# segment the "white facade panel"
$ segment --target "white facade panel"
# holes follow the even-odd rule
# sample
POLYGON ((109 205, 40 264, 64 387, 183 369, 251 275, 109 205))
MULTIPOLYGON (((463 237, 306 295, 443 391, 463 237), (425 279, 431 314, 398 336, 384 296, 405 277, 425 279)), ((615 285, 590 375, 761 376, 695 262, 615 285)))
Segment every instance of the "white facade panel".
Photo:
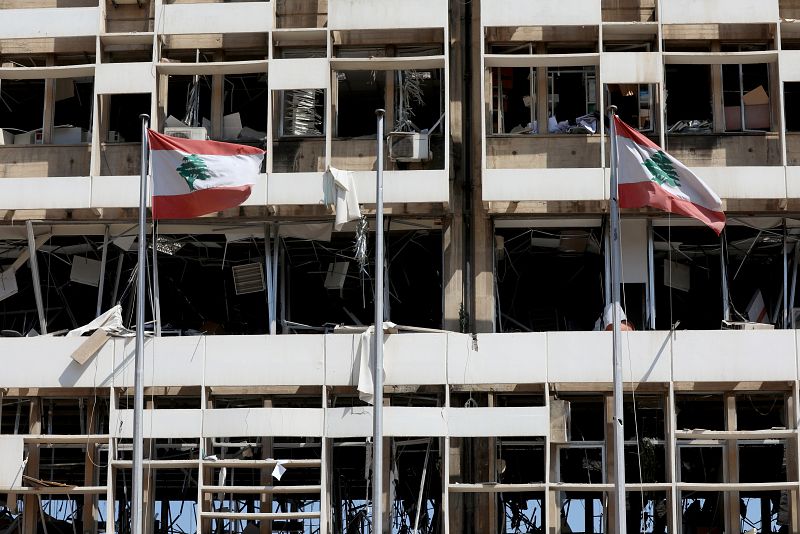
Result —
POLYGON ((504 0, 500 6, 497 2, 481 2, 481 19, 483 27, 549 25, 597 25, 601 23, 601 3, 594 0, 504 0))
POLYGON ((16 488, 21 486, 22 478, 22 474, 25 468, 24 455, 24 441, 22 435, 7 435, 5 436, 0 436, 0 488, 16 488))
POLYGON ((546 357, 547 351, 547 333, 505 333, 503 334, 477 334, 477 350, 473 349, 472 336, 460 334, 452 334, 448 345, 448 384, 486 384, 543 383, 547 381, 546 357))
POLYGON ((323 349, 324 337, 316 335, 266 336, 226 336, 206 336, 206 363, 205 374, 206 385, 292 385, 323 385, 323 349))
MULTIPOLYGON (((148 386, 186 386, 202 384, 203 374, 203 362, 205 347, 205 336, 171 336, 169 337, 151 338, 145 339, 144 354, 144 384, 148 386)), ((135 338, 116 338, 115 343, 115 386, 134 387, 135 338)))
POLYGON ((548 372, 549 382, 612 382, 613 378, 612 351, 612 332, 547 332, 548 348, 547 362, 548 372))
POLYGON ((161 24, 159 30, 162 34, 245 33, 267 32, 273 30, 272 2, 242 2, 240 3, 209 3, 175 4, 162 5, 161 24))
POLYGON ((302 173, 271 173, 268 178, 267 185, 267 204, 272 205, 313 205, 324 204, 326 200, 325 193, 325 178, 323 172, 302 173))
MULTIPOLYGON (((201 436, 202 420, 201 409, 144 409, 142 417, 144 439, 159 438, 192 438, 201 436)), ((113 437, 129 439, 133 438, 133 410, 120 410, 113 412, 109 427, 113 437)))
POLYGON ((664 0, 661 4, 662 20, 664 24, 683 24, 738 23, 744 24, 759 23, 776 23, 779 19, 778 0, 664 0))
POLYGON ((95 69, 95 90, 97 94, 124 94, 151 93, 155 92, 155 66, 150 62, 134 62, 132 63, 116 63, 98 64, 95 69))
POLYGON ((327 58, 305 58, 303 59, 275 59, 270 62, 269 71, 269 86, 273 90, 310 89, 327 88, 330 82, 331 72, 327 58))
POLYGON ((545 407, 477 407, 475 408, 449 408, 448 413, 448 431, 450 436, 457 437, 549 436, 549 410, 545 407))
POLYGON ((795 343, 795 332, 790 330, 772 331, 726 331, 677 331, 673 339, 673 380, 679 381, 735 382, 740 381, 793 381, 797 375, 797 363, 795 343))
POLYGON ((355 437, 366 437, 372 435, 373 425, 373 410, 371 406, 358 406, 354 407, 334 408, 326 408, 325 432, 327 437, 332 438, 355 437))
POLYGON ((788 166, 786 169, 786 178, 787 198, 800 198, 800 166, 788 166))
POLYGON ((388 406, 384 408, 385 436, 412 437, 445 436, 447 432, 446 408, 434 407, 394 407, 388 406))
POLYGON ((45 38, 87 36, 97 35, 99 28, 98 7, 82 7, 80 8, 49 8, 27 9, 0 9, 0 39, 37 38, 45 38))
POLYGON ((800 50, 782 50, 779 55, 779 63, 780 75, 783 82, 796 82, 800 81, 800 50))
POLYGON ((0 209, 76 209, 89 207, 91 198, 91 180, 87 177, 39 177, 35 178, 0 178, 0 209))
MULTIPOLYGON (((384 180, 384 203, 445 202, 449 202, 449 183, 446 170, 414 170, 410 171, 385 171, 383 176, 384 180)), ((376 176, 375 171, 354 171, 353 176, 356 186, 359 203, 375 204, 376 176)))
POLYGON ((487 169, 483 170, 482 189, 482 201, 536 201, 603 200, 607 197, 602 168, 553 168, 551 169, 487 169))
POLYGON ((358 353, 361 341, 361 336, 357 334, 325 334, 326 384, 330 386, 357 385, 359 370, 356 365, 358 353))
POLYGON ((322 409, 306 408, 229 408, 225 409, 212 409, 203 411, 202 431, 204 437, 212 438, 246 436, 277 436, 300 437, 317 437, 322 436, 324 414, 322 409))
POLYGON ((405 334, 389 335, 385 337, 384 354, 385 384, 390 385, 415 385, 446 384, 446 374, 447 334, 405 334))
POLYGON ((328 0, 328 27, 335 30, 352 29, 389 29, 412 28, 435 28, 448 26, 448 5, 447 0, 404 0, 400 2, 389 0, 328 0))
MULTIPOLYGON (((111 208, 138 207, 139 203, 139 198, 140 176, 95 176, 91 178, 91 202, 90 207, 97 208, 111 208)), ((148 195, 147 201, 147 205, 151 206, 151 195, 148 195)), ((148 190, 152 191, 149 183, 148 190)))
POLYGON ((765 166, 763 167, 695 167, 690 169, 695 173, 714 191, 722 198, 739 199, 772 198, 782 199, 786 197, 786 178, 784 166, 765 166))
POLYGON ((602 82, 606 84, 611 83, 661 83, 663 76, 663 65, 660 53, 650 52, 616 52, 601 54, 600 59, 600 75, 602 82))
POLYGON ((622 348, 623 378, 624 382, 670 382, 672 370, 671 338, 670 331, 634 331, 632 332, 622 332, 622 348))

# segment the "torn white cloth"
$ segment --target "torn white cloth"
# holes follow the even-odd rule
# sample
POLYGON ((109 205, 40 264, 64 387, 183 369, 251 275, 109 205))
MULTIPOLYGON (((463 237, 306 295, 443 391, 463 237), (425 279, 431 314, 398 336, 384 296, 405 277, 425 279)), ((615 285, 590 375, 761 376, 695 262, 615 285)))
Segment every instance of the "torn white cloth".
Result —
POLYGON ((285 460, 277 460, 276 465, 272 472, 272 477, 280 481, 283 475, 287 470, 284 466, 286 462, 285 460))
MULTIPOLYGON (((357 388, 361 400, 369 404, 374 404, 374 385, 373 374, 375 367, 375 343, 373 342, 375 331, 374 325, 368 328, 361 334, 358 352, 359 364, 359 372, 357 388)), ((385 330, 397 328, 395 324, 391 322, 383 322, 384 342, 385 344, 385 330)), ((384 368, 380 371, 385 375, 384 368)))
POLYGON ((80 336, 87 332, 100 329, 110 334, 124 335, 132 333, 128 329, 124 327, 121 314, 121 307, 119 304, 111 308, 89 323, 85 325, 70 331, 66 334, 69 337, 76 336, 80 336))
MULTIPOLYGON (((612 324, 614 320, 613 315, 613 304, 609 302, 606 306, 602 315, 595 324, 594 330, 605 330, 605 328, 612 324)), ((620 304, 616 303, 617 314, 620 322, 627 321, 626 315, 620 304)))
POLYGON ((352 172, 338 169, 331 167, 325 172, 331 177, 334 188, 334 198, 335 216, 334 229, 339 232, 347 222, 360 219, 361 215, 355 184, 352 172))

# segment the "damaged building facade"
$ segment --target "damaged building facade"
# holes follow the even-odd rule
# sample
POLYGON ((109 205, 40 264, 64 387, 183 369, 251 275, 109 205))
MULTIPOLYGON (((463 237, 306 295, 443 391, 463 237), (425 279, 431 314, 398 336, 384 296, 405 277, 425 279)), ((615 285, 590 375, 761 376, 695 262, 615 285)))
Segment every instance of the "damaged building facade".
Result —
POLYGON ((245 205, 207 217, 149 225, 145 384, 145 527, 148 534, 370 533, 371 385, 364 378, 373 308, 377 108, 385 108, 385 315, 394 325, 385 336, 384 531, 394 533, 613 533, 613 419, 611 339, 599 319, 609 298, 607 242, 610 150, 604 109, 615 104, 620 117, 694 170, 723 200, 729 223, 722 237, 686 219, 645 209, 622 212, 624 308, 634 330, 623 335, 627 532, 682 533, 800 532, 799 379, 797 276, 800 248, 800 0, 0 0, 0 534, 130 533, 135 279, 142 112, 157 131, 192 139, 214 139, 263 147, 267 154, 260 178, 245 205))

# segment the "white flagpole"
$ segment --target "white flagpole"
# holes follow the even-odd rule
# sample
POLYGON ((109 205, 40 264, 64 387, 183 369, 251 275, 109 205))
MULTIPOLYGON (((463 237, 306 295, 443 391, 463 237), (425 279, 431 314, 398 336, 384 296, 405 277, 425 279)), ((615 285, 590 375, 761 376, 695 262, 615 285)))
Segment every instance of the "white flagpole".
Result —
POLYGON ((143 114, 139 116, 142 121, 142 141, 140 187, 138 249, 137 291, 136 296, 137 300, 136 309, 137 313, 135 351, 134 413, 133 432, 132 498, 132 519, 131 530, 132 534, 143 534, 143 397, 143 348, 144 342, 146 265, 147 261, 146 232, 147 171, 148 163, 148 142, 147 133, 149 121, 149 115, 143 114))
POLYGON ((620 349, 621 331, 621 318, 618 313, 620 306, 620 276, 621 268, 620 223, 618 196, 618 157, 615 118, 617 106, 609 106, 610 116, 611 160, 610 205, 611 272, 613 334, 614 424, 614 473, 615 493, 614 506, 615 532, 622 534, 626 534, 626 507, 623 410, 623 391, 622 368, 620 349))
POLYGON ((375 347, 375 357, 373 374, 374 394, 374 415, 372 493, 372 512, 373 534, 383 534, 382 518, 383 460, 383 397, 383 315, 384 307, 383 303, 384 293, 383 226, 383 154, 384 120, 385 110, 379 108, 376 112, 377 118, 377 164, 376 187, 376 238, 375 261, 375 296, 374 301, 375 329, 374 333, 375 347))

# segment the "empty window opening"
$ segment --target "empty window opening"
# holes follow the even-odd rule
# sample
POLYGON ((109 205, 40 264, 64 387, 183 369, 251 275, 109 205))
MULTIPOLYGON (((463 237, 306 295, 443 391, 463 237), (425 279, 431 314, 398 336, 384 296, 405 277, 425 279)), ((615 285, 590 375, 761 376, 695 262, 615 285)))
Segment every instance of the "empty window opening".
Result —
POLYGON ((164 124, 166 133, 176 133, 170 128, 181 127, 188 127, 192 128, 205 127, 205 135, 211 135, 210 127, 211 107, 211 79, 207 76, 169 76, 167 88, 167 119, 164 124))
POLYGON ((710 133, 712 129, 713 113, 712 108, 711 69, 710 65, 665 65, 665 72, 666 112, 667 130, 669 134, 688 133, 710 133), (692 79, 692 83, 685 82, 692 79))
POLYGON ((617 114, 621 120, 643 132, 653 132, 657 113, 654 96, 655 84, 609 84, 607 86, 608 104, 617 106, 617 114))
POLYGON ((3 145, 17 145, 42 144, 42 135, 45 94, 45 80, 4 80, 0 82, 0 128, 2 129, 3 145))
POLYGON ((635 525, 639 525, 639 529, 635 531, 644 534, 666 534, 668 525, 668 514, 667 497, 666 492, 649 491, 651 492, 626 492, 627 500, 626 504, 627 516, 627 524, 634 528, 635 525))
POLYGON ((697 532, 720 533, 724 532, 725 518, 725 501, 723 492, 698 492, 680 491, 682 532, 697 532))
POLYGON ((336 108, 337 112, 336 137, 343 137, 376 136, 377 128, 374 110, 379 109, 385 109, 386 95, 386 80, 385 73, 380 71, 340 71, 336 73, 337 83, 337 97, 336 108))
POLYGON ((786 395, 782 393, 759 394, 754 393, 736 395, 737 430, 763 430, 787 428, 786 405, 786 395))
POLYGON ((492 69, 492 133, 499 134, 531 134, 540 133, 536 113, 536 69, 524 67, 497 67, 492 69))
POLYGON ((78 144, 91 142, 90 133, 92 124, 93 80, 90 76, 84 78, 55 80, 54 104, 54 127, 52 144, 78 144))
POLYGON ((775 532, 788 532, 791 524, 791 503, 788 491, 756 492, 744 491, 739 493, 740 501, 740 532, 756 532, 760 534, 775 532))
POLYGON ((769 69, 767 64, 722 65, 723 94, 726 131, 771 130, 771 114, 769 69))
POLYGON ((544 532, 545 526, 545 519, 544 494, 540 492, 508 492, 498 494, 500 513, 502 523, 500 532, 504 534, 515 534, 521 532, 544 532))
POLYGON ((677 430, 691 430, 695 429, 714 430, 725 430, 725 413, 723 400, 721 395, 701 395, 677 395, 675 399, 676 423, 677 430))
POLYGON ((606 530, 606 521, 603 495, 599 493, 563 492, 561 506, 561 519, 562 531, 568 531, 574 534, 603 534, 606 530))
POLYGON ((548 68, 548 133, 571 133, 592 134, 597 133, 598 121, 597 113, 598 89, 595 66, 581 68, 567 67, 548 68))
POLYGON ((786 82, 784 85, 784 103, 786 128, 788 132, 800 132, 800 82, 786 82))

